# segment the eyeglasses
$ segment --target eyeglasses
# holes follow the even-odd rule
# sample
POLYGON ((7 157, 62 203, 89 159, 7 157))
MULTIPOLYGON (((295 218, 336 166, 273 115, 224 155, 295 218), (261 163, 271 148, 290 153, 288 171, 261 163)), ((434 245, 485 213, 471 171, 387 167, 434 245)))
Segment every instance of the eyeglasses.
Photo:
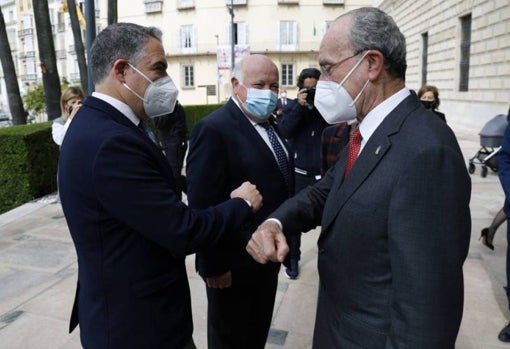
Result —
POLYGON ((332 73, 339 65, 352 58, 360 54, 362 52, 358 52, 354 54, 353 55, 343 59, 336 63, 332 64, 320 65, 320 67, 321 75, 325 78, 330 78, 330 77, 332 73))

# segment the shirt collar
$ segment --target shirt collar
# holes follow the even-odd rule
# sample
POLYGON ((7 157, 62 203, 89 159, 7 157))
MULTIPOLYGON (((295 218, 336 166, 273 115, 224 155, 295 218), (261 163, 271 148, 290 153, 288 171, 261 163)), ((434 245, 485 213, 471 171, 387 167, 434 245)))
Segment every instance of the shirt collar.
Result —
POLYGON ((400 90, 388 98, 378 105, 368 113, 359 125, 360 132, 362 136, 362 147, 367 143, 369 139, 378 127, 384 120, 388 116, 390 112, 396 108, 406 97, 410 95, 410 92, 408 88, 405 87, 400 90))
POLYGON ((111 105, 122 113, 126 117, 137 126, 140 122, 140 119, 133 111, 128 105, 113 97, 99 92, 92 92, 92 96, 102 100, 107 103, 111 105))

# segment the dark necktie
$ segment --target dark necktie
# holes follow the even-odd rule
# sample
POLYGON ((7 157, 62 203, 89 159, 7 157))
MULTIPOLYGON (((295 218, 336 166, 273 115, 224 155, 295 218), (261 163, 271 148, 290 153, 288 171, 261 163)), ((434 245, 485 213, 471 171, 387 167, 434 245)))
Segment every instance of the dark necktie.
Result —
POLYGON ((348 145, 348 153, 346 166, 344 174, 344 178, 346 178, 351 170, 359 154, 361 146, 362 137, 358 127, 352 132, 351 138, 348 145))
POLYGON ((269 122, 265 122, 263 123, 259 123, 260 126, 264 127, 266 131, 272 148, 275 154, 277 159, 278 165, 284 177, 286 183, 289 184, 290 170, 289 161, 285 152, 275 132, 269 122))
POLYGON ((154 134, 150 127, 145 123, 142 121, 137 125, 156 145, 158 145, 158 143, 154 134))

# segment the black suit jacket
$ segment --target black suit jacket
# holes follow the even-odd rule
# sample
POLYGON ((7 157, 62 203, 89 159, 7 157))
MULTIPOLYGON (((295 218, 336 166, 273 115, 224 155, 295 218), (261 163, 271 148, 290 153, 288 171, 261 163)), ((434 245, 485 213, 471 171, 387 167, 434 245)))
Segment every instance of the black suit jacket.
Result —
POLYGON ((197 257, 198 272, 205 277, 209 277, 219 275, 229 270, 258 271, 270 270, 277 271, 280 265, 272 263, 264 266, 255 262, 246 251, 245 247, 256 227, 276 208, 291 195, 294 186, 292 177, 288 187, 271 150, 233 100, 229 100, 226 105, 221 107, 199 122, 191 131, 189 151, 187 161, 188 200, 191 207, 206 208, 228 199, 230 191, 245 181, 249 181, 257 186, 263 197, 263 206, 255 215, 252 221, 240 229, 233 227, 230 235, 215 247, 201 252, 197 257))
MULTIPOLYGON (((371 136, 347 178, 342 180, 346 161, 346 153, 318 184, 300 193, 280 207, 272 216, 280 219, 286 231, 305 231, 321 223, 322 230, 318 243, 319 251, 318 264, 322 288, 321 295, 328 298, 333 305, 330 311, 335 313, 336 322, 328 323, 327 335, 316 339, 315 348, 334 349, 329 343, 334 343, 339 348, 453 348, 462 317, 463 303, 463 278, 462 267, 468 251, 471 224, 469 205, 471 185, 462 154, 453 133, 445 123, 422 107, 416 95, 412 94, 397 106, 386 118, 371 136)), ((316 324, 322 323, 318 317, 316 324)))
POLYGON ((116 109, 100 99, 88 97, 68 130, 61 149, 59 165, 59 191, 64 212, 78 254, 78 289, 75 304, 76 313, 70 328, 79 320, 83 348, 182 348, 191 340, 192 328, 190 296, 185 266, 185 256, 216 240, 226 231, 239 226, 253 214, 243 199, 235 199, 203 211, 190 210, 175 197, 172 172, 164 155, 142 131, 116 109))

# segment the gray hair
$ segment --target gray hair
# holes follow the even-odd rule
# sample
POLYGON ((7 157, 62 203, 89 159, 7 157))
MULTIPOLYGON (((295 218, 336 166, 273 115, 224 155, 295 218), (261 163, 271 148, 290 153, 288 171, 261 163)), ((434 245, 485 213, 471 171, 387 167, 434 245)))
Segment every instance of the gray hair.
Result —
POLYGON ((135 65, 143 58, 145 51, 145 45, 150 38, 155 38, 161 42, 162 33, 161 30, 155 27, 146 27, 131 23, 114 23, 107 27, 98 34, 91 47, 91 72, 94 83, 101 83, 107 76, 116 60, 121 59, 127 59, 131 64, 135 65))
POLYGON ((360 53, 367 50, 378 50, 383 54, 385 61, 385 68, 390 75, 404 80, 407 67, 406 58, 406 40, 391 16, 377 8, 373 7, 365 7, 350 11, 347 15, 352 17, 352 23, 349 35, 350 44, 354 53, 360 53))

